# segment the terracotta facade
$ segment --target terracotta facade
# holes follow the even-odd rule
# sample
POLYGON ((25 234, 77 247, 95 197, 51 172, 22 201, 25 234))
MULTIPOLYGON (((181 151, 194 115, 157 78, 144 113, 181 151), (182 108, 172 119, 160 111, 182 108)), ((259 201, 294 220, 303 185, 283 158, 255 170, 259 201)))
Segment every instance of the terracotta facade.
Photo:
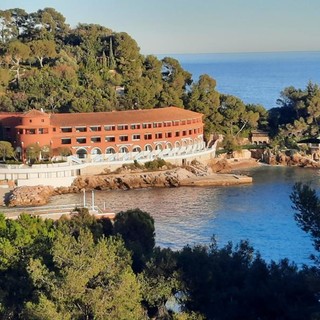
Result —
POLYGON ((51 114, 36 110, 31 110, 25 113, 0 113, 0 140, 10 141, 24 160, 27 147, 37 143, 45 153, 49 151, 53 155, 59 155, 63 151, 82 158, 95 155, 103 155, 123 153, 138 153, 159 150, 159 151, 186 148, 195 149, 199 146, 203 146, 203 127, 202 114, 175 107, 166 108, 92 113, 51 114))

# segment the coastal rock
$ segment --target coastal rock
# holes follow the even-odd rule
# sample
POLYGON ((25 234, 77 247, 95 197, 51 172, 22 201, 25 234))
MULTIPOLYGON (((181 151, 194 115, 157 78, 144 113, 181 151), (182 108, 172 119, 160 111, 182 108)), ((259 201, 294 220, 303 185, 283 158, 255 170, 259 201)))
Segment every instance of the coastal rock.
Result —
POLYGON ((179 182, 187 177, 189 178, 195 175, 187 170, 182 168, 176 169, 163 171, 149 172, 131 173, 102 175, 92 176, 81 176, 76 179, 73 183, 71 188, 78 190, 84 189, 114 190, 118 189, 123 190, 151 187, 175 187, 179 186, 179 182))
POLYGON ((225 159, 213 159, 209 164, 210 169, 211 167, 212 172, 217 173, 230 173, 232 170, 232 168, 228 161, 225 159))
POLYGON ((41 185, 37 186, 25 186, 17 187, 12 191, 8 197, 7 202, 8 207, 20 206, 40 206, 46 204, 51 196, 54 194, 54 188, 50 186, 44 186, 41 185))

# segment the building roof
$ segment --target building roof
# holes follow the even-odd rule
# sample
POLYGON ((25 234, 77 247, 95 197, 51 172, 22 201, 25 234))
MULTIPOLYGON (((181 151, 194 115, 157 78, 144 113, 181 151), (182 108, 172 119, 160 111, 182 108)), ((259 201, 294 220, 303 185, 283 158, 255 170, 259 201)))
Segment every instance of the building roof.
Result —
POLYGON ((80 113, 51 114, 51 124, 55 126, 78 126, 116 124, 143 123, 152 122, 157 122, 188 119, 198 118, 202 114, 195 112, 175 107, 168 107, 166 108, 135 110, 123 111, 80 113))
POLYGON ((24 113, 23 113, 22 117, 34 118, 45 117, 49 117, 49 115, 43 111, 41 111, 34 109, 30 109, 32 110, 27 111, 24 113))

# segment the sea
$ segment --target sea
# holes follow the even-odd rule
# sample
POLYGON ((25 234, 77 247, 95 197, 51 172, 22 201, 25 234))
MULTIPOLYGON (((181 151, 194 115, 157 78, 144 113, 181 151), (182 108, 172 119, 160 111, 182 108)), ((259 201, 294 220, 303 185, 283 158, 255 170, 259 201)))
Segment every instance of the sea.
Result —
POLYGON ((287 87, 292 86, 296 88, 305 89, 309 81, 320 84, 320 52, 272 52, 268 53, 224 53, 202 54, 179 54, 157 55, 161 59, 166 56, 174 58, 178 60, 183 69, 191 73, 194 82, 198 81, 200 75, 207 74, 217 81, 217 89, 220 93, 233 95, 239 97, 245 104, 259 104, 264 106, 267 110, 278 106, 277 101, 281 96, 281 92, 287 87))
MULTIPOLYGON (((301 230, 294 218, 294 212, 290 198, 293 186, 297 181, 309 184, 318 191, 320 187, 320 173, 318 169, 269 166, 262 166, 242 172, 253 177, 253 183, 249 185, 216 187, 198 187, 130 190, 126 191, 95 191, 96 204, 115 212, 138 208, 151 214, 155 220, 156 244, 161 247, 169 247, 176 251, 187 245, 210 244, 213 235, 221 248, 230 241, 235 245, 242 240, 247 240, 266 261, 278 261, 286 258, 300 266, 304 264, 312 265, 311 254, 315 254, 310 236, 301 230)), ((235 95, 246 103, 261 104, 267 109, 276 107, 281 91, 288 86, 304 89, 309 81, 320 84, 320 52, 288 52, 284 53, 245 53, 178 55, 166 55, 179 60, 182 67, 191 73, 195 82, 203 74, 208 74, 217 81, 217 90, 222 93, 235 95)), ((76 194, 55 196, 51 202, 57 204, 82 203, 82 195, 76 194)))

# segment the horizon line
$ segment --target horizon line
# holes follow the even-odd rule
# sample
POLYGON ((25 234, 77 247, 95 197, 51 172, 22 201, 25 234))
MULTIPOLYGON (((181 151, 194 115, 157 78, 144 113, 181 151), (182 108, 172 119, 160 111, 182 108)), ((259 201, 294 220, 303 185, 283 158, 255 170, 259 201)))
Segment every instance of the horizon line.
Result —
POLYGON ((168 55, 199 55, 218 54, 264 54, 283 53, 320 53, 320 49, 318 50, 298 50, 270 51, 241 51, 235 52, 237 51, 227 52, 202 52, 182 53, 141 53, 144 55, 153 55, 157 56, 168 55))

